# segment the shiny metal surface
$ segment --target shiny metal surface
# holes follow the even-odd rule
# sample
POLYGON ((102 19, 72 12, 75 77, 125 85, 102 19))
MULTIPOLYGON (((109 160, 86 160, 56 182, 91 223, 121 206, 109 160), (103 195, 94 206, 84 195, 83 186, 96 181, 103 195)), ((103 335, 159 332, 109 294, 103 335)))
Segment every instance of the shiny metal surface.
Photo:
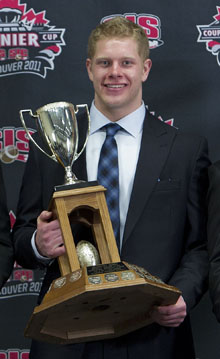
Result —
POLYGON ((35 116, 32 112, 32 110, 20 110, 20 117, 24 128, 30 140, 46 155, 50 158, 59 163, 65 168, 66 175, 65 176, 65 184, 72 184, 80 182, 72 172, 71 168, 74 162, 81 154, 85 148, 88 139, 90 128, 90 117, 87 105, 76 105, 76 111, 73 104, 66 102, 55 102, 43 106, 37 110, 35 116), (76 115, 81 107, 85 107, 87 112, 88 124, 88 129, 86 138, 83 146, 80 152, 78 154, 78 127, 76 115), (26 125, 24 118, 24 113, 27 113, 37 121, 38 131, 44 142, 48 147, 52 154, 52 155, 43 150, 33 138, 26 125))
POLYGON ((90 242, 83 240, 79 242, 76 247, 76 250, 81 267, 88 266, 93 266, 99 264, 100 264, 100 257, 98 252, 96 248, 90 242))
POLYGON ((57 102, 57 103, 45 105, 36 111, 39 129, 42 137, 45 137, 48 144, 52 152, 55 156, 58 162, 65 167, 71 166, 74 161, 77 157, 78 139, 78 129, 76 117, 74 107, 72 104, 64 102, 57 102))

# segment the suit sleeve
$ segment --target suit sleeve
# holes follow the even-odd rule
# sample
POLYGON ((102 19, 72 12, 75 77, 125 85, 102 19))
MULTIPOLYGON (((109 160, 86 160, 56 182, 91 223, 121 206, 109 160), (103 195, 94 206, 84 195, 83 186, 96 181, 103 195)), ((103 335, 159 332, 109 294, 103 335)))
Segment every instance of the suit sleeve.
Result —
POLYGON ((201 139, 196 151, 192 158, 190 171, 188 188, 187 192, 186 221, 183 246, 183 255, 179 264, 178 268, 170 280, 169 284, 173 285, 179 288, 182 292, 183 297, 186 302, 188 311, 194 307, 198 302, 203 294, 207 289, 208 270, 207 235, 207 211, 206 200, 208 185, 208 168, 210 164, 208 157, 207 141, 205 139, 201 139))
POLYGON ((212 300, 213 306, 213 310, 219 322, 220 322, 220 162, 217 162, 210 167, 209 172, 209 178, 208 205, 208 224, 207 228, 208 232, 208 249, 210 265, 209 278, 209 283, 210 295, 212 300))
POLYGON ((9 277, 13 268, 14 255, 11 236, 10 231, 10 223, 8 211, 6 203, 6 196, 1 167, 0 168, 0 289, 9 277))
POLYGON ((43 209, 42 196, 42 190, 41 169, 39 163, 38 155, 34 148, 30 142, 30 148, 28 160, 26 164, 21 187, 17 209, 17 215, 15 224, 13 228, 13 237, 16 260, 22 267, 36 269, 44 266, 37 258, 34 253, 31 243, 32 236, 37 227, 37 218, 43 209))

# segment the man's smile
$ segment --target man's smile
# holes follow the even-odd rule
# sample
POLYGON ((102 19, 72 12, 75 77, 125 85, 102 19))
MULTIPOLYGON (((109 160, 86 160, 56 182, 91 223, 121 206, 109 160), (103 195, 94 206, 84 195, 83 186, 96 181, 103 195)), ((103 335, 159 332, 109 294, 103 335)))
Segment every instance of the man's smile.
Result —
POLYGON ((125 84, 104 84, 105 87, 110 88, 122 88, 128 86, 125 84))

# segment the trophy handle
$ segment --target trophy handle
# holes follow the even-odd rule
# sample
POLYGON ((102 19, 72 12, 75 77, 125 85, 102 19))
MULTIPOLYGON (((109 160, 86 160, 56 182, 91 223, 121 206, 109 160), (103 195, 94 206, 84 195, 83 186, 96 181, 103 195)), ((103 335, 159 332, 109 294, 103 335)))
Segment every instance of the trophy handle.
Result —
POLYGON ((90 132, 90 127, 91 121, 89 112, 88 107, 88 105, 86 104, 82 104, 80 105, 76 105, 76 109, 75 114, 77 114, 79 110, 79 108, 81 108, 85 107, 87 112, 88 122, 88 126, 86 138, 83 146, 80 152, 75 154, 75 159, 77 159, 81 154, 84 150, 88 141, 89 134, 90 132))
POLYGON ((35 118, 39 118, 39 116, 33 114, 31 109, 27 109, 25 110, 20 110, 19 112, 22 123, 25 130, 27 134, 29 139, 36 145, 38 149, 50 158, 57 162, 57 160, 54 154, 50 155, 40 147, 36 141, 34 140, 27 127, 24 118, 23 113, 29 113, 31 117, 35 118))

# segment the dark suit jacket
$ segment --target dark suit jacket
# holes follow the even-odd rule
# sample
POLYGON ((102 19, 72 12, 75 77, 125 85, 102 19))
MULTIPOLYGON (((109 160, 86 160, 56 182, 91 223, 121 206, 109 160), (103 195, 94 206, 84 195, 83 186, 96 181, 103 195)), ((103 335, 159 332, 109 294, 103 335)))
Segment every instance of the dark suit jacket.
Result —
MULTIPOLYGON (((206 141, 202 138, 191 135, 185 135, 176 129, 165 124, 147 112, 145 121, 139 158, 125 228, 121 255, 121 259, 144 267, 152 274, 158 276, 165 282, 178 287, 182 292, 187 305, 188 311, 196 305, 205 290, 208 270, 208 264, 206 246, 206 223, 205 198, 207 186, 207 168, 209 164, 206 141)), ((130 358, 154 358, 167 359, 194 358, 194 352, 188 316, 179 328, 165 328, 154 324, 118 339, 91 343, 58 347, 34 342, 32 351, 31 358, 61 358, 61 354, 66 358, 130 358)), ((47 208, 55 184, 63 183, 64 172, 61 166, 50 160, 36 148, 31 148, 26 168, 18 207, 17 220, 14 231, 16 258, 21 265, 33 268, 38 267, 39 263, 34 256, 30 242, 31 235, 36 228, 36 218, 42 210, 47 208)), ((52 280, 59 275, 58 267, 56 261, 48 268, 40 297, 40 301, 52 280)), ((78 178, 86 180, 85 152, 74 164, 74 171, 78 178)), ((79 127, 83 128, 84 121, 79 120, 79 127)), ((83 130, 78 131, 83 135, 83 130)))
POLYGON ((9 277, 11 273, 13 266, 13 261, 14 263, 13 257, 14 257, 13 253, 13 249, 11 236, 10 231, 10 223, 8 211, 6 203, 6 196, 5 191, 2 174, 1 165, 0 168, 0 289, 9 277))
POLYGON ((210 265, 209 280, 209 284, 210 293, 213 305, 213 310, 215 314, 218 321, 220 322, 220 160, 212 165, 209 169, 209 178, 208 205, 208 249, 210 265))

